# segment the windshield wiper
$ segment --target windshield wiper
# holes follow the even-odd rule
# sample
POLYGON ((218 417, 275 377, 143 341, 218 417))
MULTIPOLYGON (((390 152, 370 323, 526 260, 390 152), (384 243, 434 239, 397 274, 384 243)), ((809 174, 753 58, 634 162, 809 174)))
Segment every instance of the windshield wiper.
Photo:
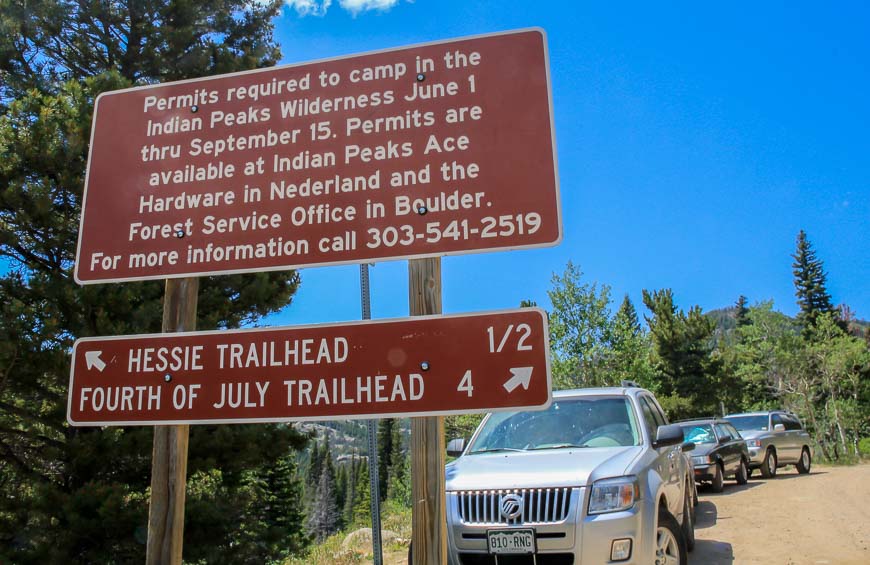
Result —
POLYGON ((526 451, 523 449, 512 448, 504 447, 497 448, 487 448, 471 451, 470 450, 469 454, 483 453, 498 452, 508 451, 513 452, 519 452, 526 451))
POLYGON ((529 450, 555 449, 574 448, 588 448, 588 445, 580 445, 569 443, 561 443, 563 444, 546 445, 537 447, 529 448, 529 450))

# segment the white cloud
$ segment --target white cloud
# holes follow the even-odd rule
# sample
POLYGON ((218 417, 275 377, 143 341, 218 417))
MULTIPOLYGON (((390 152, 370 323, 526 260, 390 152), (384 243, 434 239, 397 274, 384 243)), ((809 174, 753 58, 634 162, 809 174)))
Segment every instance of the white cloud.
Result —
POLYGON ((288 6, 295 9, 300 16, 314 15, 315 16, 324 16, 331 4, 333 0, 285 0, 288 6))
POLYGON ((398 0, 338 0, 341 7, 355 15, 361 12, 371 10, 376 10, 385 11, 389 9, 393 6, 398 3, 398 0))
MULTIPOLYGON (((385 11, 397 4, 399 0, 337 0, 340 6, 355 16, 362 12, 373 10, 385 11)), ((286 4, 291 8, 295 9, 299 16, 324 16, 332 3, 332 0, 285 0, 286 4)))

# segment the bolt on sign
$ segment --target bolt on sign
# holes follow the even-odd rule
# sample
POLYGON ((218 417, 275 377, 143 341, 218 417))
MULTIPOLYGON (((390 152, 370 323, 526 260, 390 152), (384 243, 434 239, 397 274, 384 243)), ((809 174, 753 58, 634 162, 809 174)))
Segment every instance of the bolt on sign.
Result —
POLYGON ((75 271, 76 280, 82 284, 257 271, 557 245, 562 233, 556 167, 547 48, 543 30, 534 29, 454 40, 301 64, 103 93, 96 101, 75 271))
POLYGON ((78 339, 74 344, 68 403, 68 421, 75 426, 90 426, 266 422, 457 414, 548 406, 551 396, 546 313, 539 309, 530 308, 497 312, 263 329, 175 333, 78 339))

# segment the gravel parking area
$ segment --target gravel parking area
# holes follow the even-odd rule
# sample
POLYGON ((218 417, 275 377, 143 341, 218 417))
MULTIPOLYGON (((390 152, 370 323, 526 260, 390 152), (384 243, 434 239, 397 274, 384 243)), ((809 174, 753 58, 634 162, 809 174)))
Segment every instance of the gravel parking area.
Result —
POLYGON ((776 479, 763 480, 756 471, 748 484, 741 487, 728 480, 724 493, 716 494, 704 487, 700 491, 696 530, 697 547, 690 555, 690 565, 820 564, 843 565, 865 565, 870 563, 870 464, 850 467, 814 467, 810 475, 800 475, 791 467, 780 469, 776 479))

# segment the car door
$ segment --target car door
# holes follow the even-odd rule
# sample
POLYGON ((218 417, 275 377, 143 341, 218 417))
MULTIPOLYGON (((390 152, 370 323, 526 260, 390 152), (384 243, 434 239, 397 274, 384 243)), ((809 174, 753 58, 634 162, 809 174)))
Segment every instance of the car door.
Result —
POLYGON ((776 413, 771 415, 771 431, 773 439, 773 443, 777 452, 777 459, 780 464, 794 461, 796 457, 794 453, 794 447, 792 438, 790 437, 782 414, 776 413), (787 431, 776 431, 775 428, 778 425, 782 425, 787 431))
MULTIPOLYGON (((682 455, 682 448, 679 444, 674 446, 662 447, 657 450, 659 454, 658 462, 661 466, 661 474, 665 482, 665 492, 669 505, 670 512, 676 517, 682 512, 683 496, 683 478, 685 474, 684 461, 682 455)), ((648 410, 656 429, 660 426, 668 424, 667 418, 654 398, 648 395, 641 395, 641 402, 647 406, 644 410, 645 418, 648 410)))
POLYGON ((788 414, 783 414, 782 418, 786 428, 789 441, 789 461, 797 462, 800 456, 803 443, 801 435, 801 425, 799 421, 794 415, 788 414))
POLYGON ((740 455, 739 450, 736 445, 735 439, 726 426, 722 424, 715 424, 714 427, 719 443, 718 448, 723 461, 725 472, 729 475, 735 473, 739 463, 740 455))

